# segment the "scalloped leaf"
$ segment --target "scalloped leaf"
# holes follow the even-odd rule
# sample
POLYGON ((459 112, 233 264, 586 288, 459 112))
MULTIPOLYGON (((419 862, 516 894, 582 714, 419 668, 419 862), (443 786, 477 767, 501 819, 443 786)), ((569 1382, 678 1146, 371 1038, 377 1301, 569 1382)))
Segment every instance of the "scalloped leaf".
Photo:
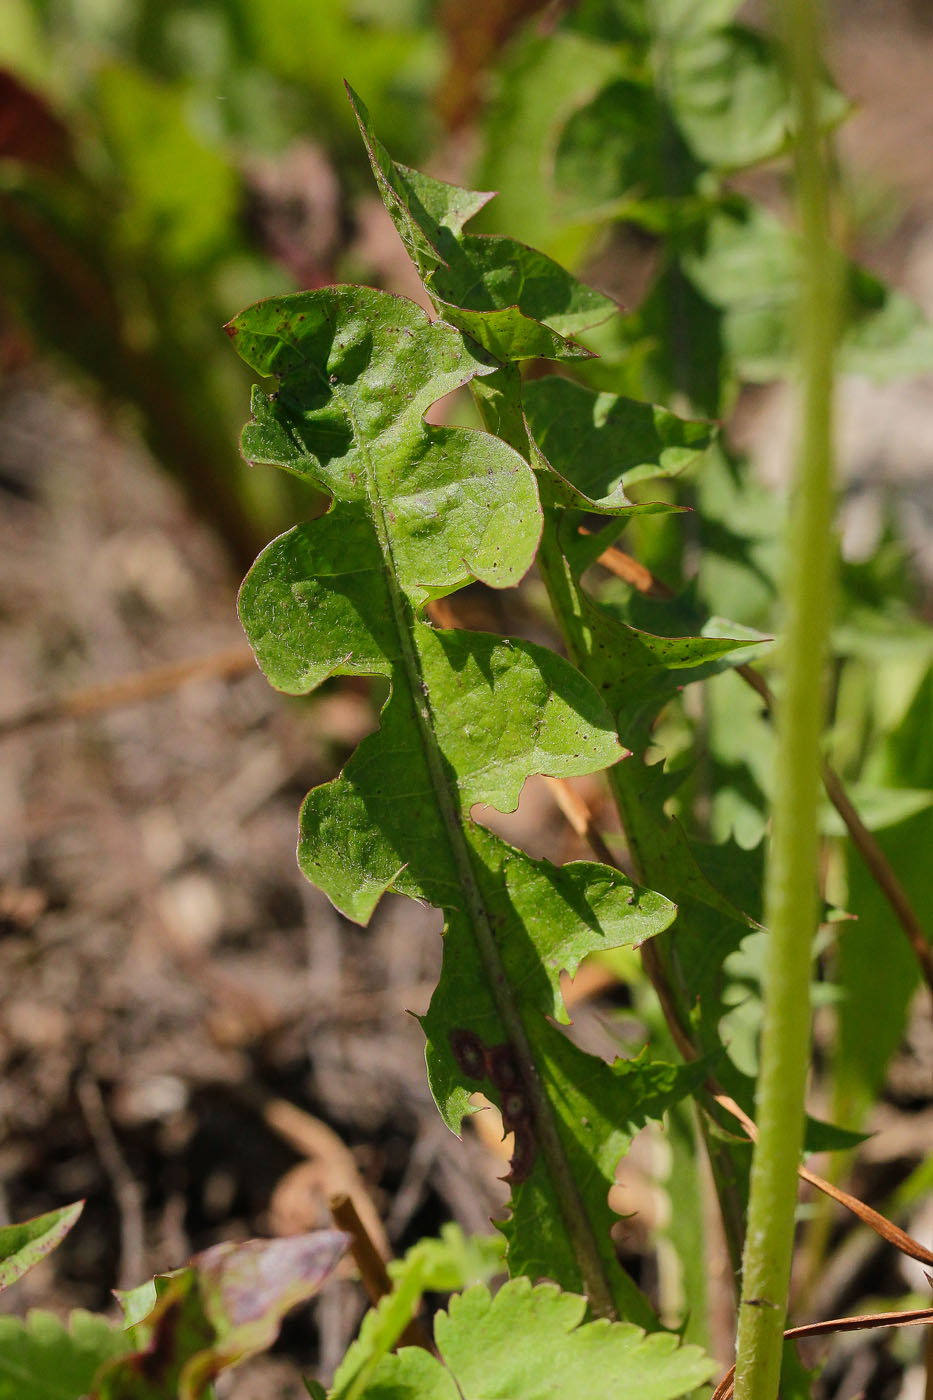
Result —
MULTIPOLYGON (((572 619, 579 638, 574 657, 611 709, 618 731, 636 755, 610 770, 610 781, 622 811, 628 837, 646 880, 682 905, 672 932, 684 1001, 682 1016, 693 1020, 701 1045, 720 1060, 724 1080, 736 1097, 749 1104, 751 1084, 723 1055, 719 1024, 725 1011, 723 962, 758 923, 702 869, 680 824, 665 812, 665 802, 680 779, 643 760, 660 709, 689 681, 703 679, 752 655, 765 639, 748 628, 736 627, 734 637, 717 635, 691 598, 648 602, 626 589, 616 589, 614 599, 596 601, 580 584, 580 574, 597 553, 590 537, 579 538, 573 527, 580 508, 608 515, 633 511, 623 492, 626 484, 687 466, 714 441, 715 424, 683 422, 664 410, 553 378, 523 384, 513 367, 472 383, 485 420, 530 456, 536 466, 544 504, 548 560, 540 558, 558 616, 572 619), (555 548, 567 556, 566 570, 555 561, 555 548)), ((492 1005, 473 1001, 474 1020, 459 1024, 454 1042, 445 1044, 442 1032, 458 982, 482 982, 482 965, 450 920, 441 982, 425 1022, 431 1087, 448 1123, 456 1129, 468 1107, 468 1088, 456 1073, 472 1058, 475 1080, 494 1092, 490 1054, 505 1032, 492 1005)), ((512 1164, 513 1216, 503 1228, 510 1237, 510 1266, 543 1273, 533 1242, 555 1201, 540 1190, 536 1208, 522 1213, 520 1192, 537 1167, 518 1130, 512 1164)), ((575 1155, 577 1120, 567 1107, 574 1096, 565 1094, 558 1117, 575 1170, 585 1174, 586 1149, 575 1155)), ((558 1246, 548 1240, 552 1276, 571 1288, 583 1286, 565 1252, 558 1273, 553 1266, 558 1246)), ((591 1196, 600 1240, 606 1237, 605 1181, 591 1196)), ((624 1315, 644 1321, 637 1296, 624 1296, 624 1315)), ((490 862, 486 883, 502 876, 500 854, 490 862)), ((756 857, 736 848, 732 858, 738 868, 756 857)), ((627 1290, 625 1276, 612 1279, 618 1299, 627 1290)), ((808 1126, 809 1145, 819 1138, 821 1125, 808 1126)), ((534 1052, 547 1061, 546 1046, 535 1041, 534 1052)), ((520 1116, 505 1114, 505 1127, 520 1123, 520 1116)), ((596 1078, 608 1079, 611 1070, 604 1065, 596 1078)), ((613 1260, 603 1264, 612 1277, 613 1260)))
MULTIPOLYGON (((516 367, 508 365, 496 375, 474 379, 472 387, 485 421, 530 459, 537 470, 545 523, 539 563, 561 626, 569 626, 571 655, 611 709, 619 733, 636 753, 608 773, 634 858, 648 883, 683 905, 667 940, 675 949, 683 1017, 694 1021, 699 1040, 708 1053, 721 1057, 726 1083, 740 1100, 750 1102, 749 1083, 723 1055, 718 1023, 725 1011, 723 961, 758 924, 710 879, 696 858, 684 829, 665 811, 665 802, 681 779, 643 761, 658 713, 688 681, 701 679, 736 664, 763 642, 761 635, 739 627, 733 637, 711 635, 692 599, 645 603, 623 588, 608 605, 591 597, 579 580, 598 548, 574 529, 581 509, 608 514, 633 511, 624 494, 625 483, 683 465, 712 443, 714 424, 682 422, 664 411, 552 378, 523 386, 516 367)), ((505 1032, 492 1004, 474 999, 472 1021, 458 1023, 454 1041, 445 1043, 442 1033, 458 983, 483 981, 482 962, 461 936, 457 920, 450 919, 441 982, 425 1022, 431 1087, 448 1123, 456 1129, 467 1108, 469 1086, 456 1074, 469 1061, 473 1079, 496 1089, 494 1048, 505 1032)), ((547 1237, 541 1225, 556 1202, 541 1190, 538 1209, 522 1214, 518 1193, 537 1168, 526 1136, 519 1129, 510 1173, 514 1186, 510 1267, 540 1266, 533 1241, 547 1237)), ((575 1156, 578 1121, 568 1109, 572 1095, 558 1096, 558 1121, 576 1171, 585 1172, 585 1151, 575 1156)), ((625 1315, 644 1322, 639 1299, 613 1273, 613 1260, 603 1260, 625 1315)), ((559 1271, 552 1264, 560 1249, 549 1239, 550 1275, 566 1286, 583 1286, 564 1249, 559 1271)), ((591 1218, 598 1220, 597 1239, 606 1239, 605 1181, 592 1194, 591 1218)), ((521 1123, 519 1095, 503 1117, 506 1128, 521 1123)), ((490 861, 484 883, 502 879, 501 855, 490 861)), ((545 1046, 535 1041, 534 1052, 546 1058, 545 1046)), ((449 229, 448 243, 463 238, 449 229)))
MULTIPOLYGON (((607 712, 590 686, 566 661, 541 647, 482 634, 440 631, 415 622, 412 632, 421 685, 432 699, 433 729, 441 767, 456 777, 449 789, 463 812, 478 802, 505 811, 515 810, 523 781, 530 772, 572 777, 613 763, 623 755, 607 712)), ((302 809, 298 863, 348 917, 366 923, 382 894, 389 889, 447 908, 459 902, 460 873, 449 835, 437 816, 436 774, 423 748, 405 680, 400 677, 381 715, 380 731, 364 740, 337 780, 310 792, 302 809)))
POLYGON ((585 1322, 586 1298, 522 1278, 506 1283, 493 1298, 481 1284, 451 1299, 448 1312, 436 1315, 435 1334, 440 1360, 423 1351, 405 1347, 397 1355, 384 1357, 360 1395, 362 1400, 491 1400, 508 1395, 509 1400, 542 1400, 556 1393, 585 1396, 590 1400, 673 1400, 707 1381, 717 1366, 696 1346, 681 1346, 673 1334, 646 1334, 627 1323, 585 1322))
POLYGON ((589 640, 586 673, 612 710, 619 731, 636 754, 643 752, 650 742, 650 730, 663 706, 685 685, 742 663, 748 654, 768 640, 750 628, 724 623, 736 636, 703 635, 699 620, 695 632, 684 634, 685 617, 690 611, 683 598, 666 601, 622 598, 629 591, 621 587, 606 600, 596 601, 579 582, 579 575, 572 569, 573 602, 589 640), (645 630, 649 619, 656 631, 645 630), (639 626, 628 619, 634 615, 639 626))
POLYGON ((261 375, 278 377, 281 387, 273 396, 254 390, 251 419, 242 436, 242 452, 250 462, 275 464, 314 482, 344 507, 338 519, 342 535, 350 533, 357 569, 369 569, 374 541, 383 557, 390 548, 400 588, 410 590, 417 602, 451 591, 474 578, 502 588, 518 581, 532 561, 541 525, 534 480, 522 459, 488 434, 425 424, 422 414, 437 399, 497 367, 479 360, 454 327, 429 320, 420 308, 403 298, 363 287, 332 287, 262 302, 238 315, 227 328, 241 357, 261 375))
MULTIPOLYGON (((363 741, 338 778, 310 792, 302 809, 299 862, 306 873, 349 918, 365 923, 387 889, 437 904, 448 916, 445 965, 470 963, 477 973, 436 1004, 428 1029, 431 1061, 448 1056, 445 1096, 466 1104, 473 1076, 451 1053, 449 1036, 491 1029, 515 1070, 515 1079, 496 1088, 506 1116, 510 1092, 520 1088, 529 1106, 516 1175, 540 1159, 555 1213, 557 1248, 549 1272, 562 1283, 567 1260, 582 1252, 600 1269, 594 1226, 606 1210, 597 1193, 568 1192, 570 1131, 564 1119, 563 1091, 535 1069, 533 1039, 548 1014, 562 1015, 556 976, 593 948, 636 943, 669 925, 673 906, 633 887, 620 873, 590 864, 555 873, 520 855, 470 821, 476 803, 511 811, 530 772, 571 777, 616 763, 623 755, 610 714, 592 686, 568 662, 535 644, 477 633, 436 630, 417 615, 425 602, 476 578, 499 587, 518 581, 533 559, 541 524, 534 474, 521 455, 487 433, 426 426, 422 414, 435 398, 494 369, 454 328, 387 294, 365 289, 333 288, 260 303, 231 323, 237 347, 253 369, 280 377, 278 392, 254 395, 253 419, 243 434, 244 455, 307 476, 335 498, 328 514, 289 532, 264 550, 241 589, 240 614, 257 657, 274 684, 291 693, 305 693, 335 673, 388 676, 391 686, 378 731, 363 741), (536 906, 522 920, 509 914, 523 882, 538 885, 536 906), (508 866, 513 889, 502 888, 508 866)), ((572 1277, 600 1289, 599 1310, 635 1307, 647 1326, 654 1317, 625 1275, 598 1285, 577 1260, 572 1277)), ((612 1123, 599 1118, 593 1132, 611 1135, 612 1123)))
MULTIPOLYGON (((651 1310, 618 1263, 610 1232, 615 1219, 607 1200, 617 1166, 638 1129, 697 1087, 707 1072, 638 1061, 606 1063, 577 1049, 549 1020, 568 1021, 558 983, 562 970, 573 975, 585 955, 612 947, 635 947, 673 920, 675 907, 651 891, 637 890, 608 868, 582 861, 558 868, 514 849, 477 826, 470 837, 480 882, 503 953, 503 968, 516 991, 536 1069, 553 1101, 557 1128, 574 1186, 583 1200, 615 1302, 622 1315, 651 1329, 656 1325, 651 1310)), ((561 1226, 560 1189, 534 1139, 530 1103, 478 950, 464 918, 451 915, 446 931, 441 977, 424 1019, 429 1084, 447 1125, 457 1133, 470 1109, 470 1095, 478 1089, 500 1105, 505 1129, 516 1134, 509 1177, 512 1184, 511 1217, 500 1226, 509 1242, 510 1271, 554 1277, 579 1290, 585 1284, 568 1235, 561 1226)))
POLYGON ((382 1358, 393 1350, 419 1306, 425 1292, 448 1293, 488 1281, 504 1269, 504 1242, 501 1236, 482 1236, 466 1237, 456 1224, 442 1226, 440 1238, 422 1239, 401 1258, 387 1264, 393 1287, 364 1317, 359 1334, 346 1353, 336 1372, 331 1393, 335 1400, 360 1393, 382 1358))
POLYGON ((201 1400, 218 1374, 275 1343, 283 1317, 291 1308, 313 1296, 332 1274, 347 1248, 348 1237, 340 1231, 322 1231, 281 1239, 222 1243, 194 1257, 190 1264, 122 1297, 136 1350, 107 1366, 99 1375, 91 1400, 165 1400, 168 1395, 183 1400, 201 1400), (155 1304, 143 1315, 148 1302, 155 1304))
MULTIPOLYGON (((674 905, 652 891, 636 888, 616 870, 590 862, 574 862, 562 867, 527 856, 480 826, 470 830, 470 843, 485 898, 501 942, 503 967, 526 1014, 530 1033, 547 1024, 546 1017, 569 1024, 560 989, 560 972, 575 974, 582 959, 592 953, 625 946, 634 948, 670 925, 676 913, 674 905)), ((428 1038, 427 1056, 429 1080, 444 1120, 453 1131, 459 1131, 463 1117, 471 1112, 469 1098, 481 1082, 493 1090, 521 1087, 507 1083, 510 1069, 489 1056, 506 1038, 490 988, 484 986, 483 966, 464 917, 452 915, 446 929, 442 973, 428 1012, 421 1020, 428 1038)), ((568 1118, 568 1132, 576 1127, 568 1118)))
POLYGON ((19 1279, 62 1242, 81 1215, 84 1205, 82 1200, 23 1222, 0 1227, 0 1292, 19 1279))
MULTIPOLYGON (((703 619, 692 617, 677 629, 688 609, 682 600, 654 611, 661 622, 658 634, 630 624, 623 608, 617 616, 589 597, 579 584, 580 549, 565 575, 558 551, 573 546, 575 510, 631 511, 623 485, 685 465, 712 441, 714 425, 682 423, 662 410, 602 395, 561 380, 537 381, 523 387, 515 367, 506 367, 496 375, 474 379, 472 387, 485 421, 536 465, 544 505, 547 552, 538 557, 559 615, 565 610, 584 640, 570 649, 612 710, 620 732, 639 752, 647 748, 655 716, 687 680, 714 674, 763 639, 743 628, 733 637, 690 635, 691 622, 699 633, 703 619)), ((660 766, 648 767, 640 757, 610 770, 610 781, 626 812, 630 838, 652 884, 717 919, 728 931, 719 942, 723 959, 756 924, 713 885, 694 857, 684 831, 663 809, 673 784, 660 766)), ((428 1061, 432 1088, 448 1122, 456 1128, 467 1107, 467 1087, 456 1075, 468 1063, 474 1080, 497 1089, 495 1047, 504 1030, 493 1006, 474 1001, 475 1021, 458 1025, 455 1040, 446 1045, 441 1030, 449 1022, 448 989, 465 980, 482 981, 482 963, 466 947, 455 920, 450 921, 441 983, 425 1023, 429 1038, 428 1061)), ((702 970, 704 1042, 715 1052, 721 1051, 716 1014, 721 1004, 721 961, 708 959, 702 970)), ((518 1221, 509 1261, 522 1261, 528 1235, 555 1204, 549 1197, 540 1212, 519 1215, 517 1191, 513 1198, 513 1221, 518 1221)), ((536 1166, 525 1137, 518 1130, 510 1177, 519 1191, 536 1166)), ((563 1102, 558 1119, 572 1157, 576 1124, 563 1102)), ((566 1258, 552 1276, 581 1287, 566 1258)), ((446 249, 464 237, 451 229, 434 237, 446 249)), ((503 1114, 506 1128, 520 1121, 521 1098, 515 1097, 513 1115, 503 1114)), ((492 860, 484 883, 501 878, 501 857, 492 860)), ((641 1318, 637 1299, 624 1298, 625 1315, 641 1318)), ((425 287, 433 296, 433 273, 426 274, 425 287)), ((602 1218, 597 1238, 603 1239, 607 1226, 602 1218)), ((536 1041, 534 1053, 546 1053, 536 1041)))
MULTIPOLYGON (((670 1108, 698 1090, 710 1071, 709 1059, 682 1066, 645 1058, 607 1062, 582 1051, 546 1021, 538 1026, 534 1041, 538 1062, 562 1094, 562 1126, 566 1134, 568 1157, 581 1194, 595 1202, 593 1218, 605 1270, 612 1282, 615 1296, 623 1300, 623 1316, 653 1331, 655 1321, 618 1261, 611 1231, 619 1219, 607 1201, 616 1177, 616 1169, 638 1132, 651 1120, 660 1120, 670 1108)), ((514 1191, 511 1216, 499 1225, 507 1239, 512 1270, 535 1279, 554 1275, 554 1259, 564 1252, 560 1277, 577 1280, 573 1287, 581 1289, 584 1281, 564 1241, 553 1232, 554 1206, 550 1185, 538 1162, 514 1191)))

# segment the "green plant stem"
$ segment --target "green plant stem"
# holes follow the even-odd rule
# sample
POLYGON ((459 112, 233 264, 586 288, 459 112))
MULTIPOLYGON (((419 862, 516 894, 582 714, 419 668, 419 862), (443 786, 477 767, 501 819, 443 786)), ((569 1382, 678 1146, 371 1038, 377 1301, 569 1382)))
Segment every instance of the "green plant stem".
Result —
POLYGON ((779 0, 778 11, 784 22, 798 117, 797 192, 802 241, 799 347, 802 398, 799 454, 795 474, 786 567, 786 613, 782 653, 783 691, 777 717, 777 752, 772 841, 766 883, 766 920, 770 933, 764 993, 764 1017, 756 1115, 760 1136, 753 1158, 737 1345, 735 1400, 773 1400, 777 1397, 793 1244, 798 1165, 803 1136, 805 1083, 809 1058, 810 1028, 809 988, 812 940, 817 921, 818 804, 820 785, 820 738, 824 709, 822 675, 830 624, 833 569, 832 514, 832 404, 838 292, 838 262, 831 243, 829 180, 817 110, 819 81, 819 15, 815 0, 779 0))
MULTIPOLYGON (((594 653, 594 639, 587 623, 584 596, 558 540, 557 513, 545 487, 541 489, 546 518, 536 561, 568 654, 579 670, 598 684, 600 663, 594 653)), ((651 842, 642 840, 644 823, 640 810, 639 785, 640 759, 634 755, 607 771, 607 779, 625 835, 634 878, 654 889, 666 885, 667 873, 662 863, 653 860, 651 842)), ((744 1235, 744 1200, 729 1145, 715 1139, 710 1133, 706 1116, 701 1114, 700 1123, 709 1158, 732 1265, 738 1269, 744 1235)), ((663 961, 662 949, 676 934, 676 923, 671 931, 641 948, 644 971, 657 993, 665 1018, 679 1048, 686 1051, 678 1038, 684 1036, 689 1019, 681 996, 663 961)))

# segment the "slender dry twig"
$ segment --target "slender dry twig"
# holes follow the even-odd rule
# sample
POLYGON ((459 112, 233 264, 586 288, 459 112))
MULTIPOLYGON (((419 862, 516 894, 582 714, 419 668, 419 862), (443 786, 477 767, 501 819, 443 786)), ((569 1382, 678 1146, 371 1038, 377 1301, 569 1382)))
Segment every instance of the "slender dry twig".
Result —
POLYGON ((82 1074, 77 1080, 76 1091, 80 1107, 100 1161, 110 1180, 119 1211, 121 1247, 117 1286, 122 1289, 132 1288, 144 1279, 146 1258, 142 1192, 125 1159, 111 1124, 99 1086, 91 1074, 82 1074))
POLYGON ((350 1235, 352 1240, 351 1249, 367 1293, 374 1307, 385 1296, 392 1291, 392 1283, 387 1271, 385 1261, 362 1222, 352 1200, 347 1193, 333 1195, 330 1201, 330 1209, 336 1226, 350 1235))
MULTIPOLYGON (((882 1238, 906 1255, 926 1264, 933 1265, 933 1253, 863 1201, 801 1166, 798 1170, 798 1175, 823 1193, 844 1206, 871 1228, 882 1238)), ((754 1122, 731 1097, 720 1092, 713 1094, 717 1102, 741 1124, 751 1141, 757 1141, 757 1128, 754 1122)))
MULTIPOLYGON (((867 1204, 801 1165, 798 1169, 798 1176, 842 1205, 885 1240, 906 1255, 923 1263, 933 1265, 933 1253, 867 1204)), ((699 1058, 699 1052, 681 1019, 674 994, 653 942, 649 940, 641 946, 642 964, 657 996, 670 1033, 680 1054, 687 1062, 699 1058)), ((581 797, 560 780, 551 780, 552 790, 564 788, 560 805, 572 825, 574 830, 587 839, 596 857, 607 864, 616 864, 581 797), (566 799, 569 791, 573 801, 566 799)), ((729 1095, 725 1094, 715 1077, 710 1075, 703 1085, 720 1106, 741 1124, 751 1142, 755 1142, 758 1136, 756 1124, 729 1095)))
POLYGON ((865 827, 847 794, 839 777, 828 763, 824 761, 822 776, 826 792, 842 819, 854 844, 895 915, 909 941, 933 997, 933 947, 907 894, 873 834, 865 827))
POLYGON ((548 776, 544 780, 551 792, 555 802, 565 819, 577 835, 587 842, 599 861, 612 866, 617 866, 617 861, 610 851, 594 822, 588 804, 566 781, 548 776))
MULTIPOLYGON (((351 1237, 351 1252, 359 1270, 362 1281, 373 1306, 392 1291, 392 1283, 386 1268, 385 1262, 365 1228, 350 1197, 344 1193, 331 1197, 330 1208, 335 1224, 351 1237)), ((432 1343, 419 1318, 414 1317, 407 1325, 400 1337, 399 1344, 417 1346, 428 1351, 433 1351, 432 1343)))
POLYGON ((46 723, 77 718, 150 699, 173 691, 193 679, 220 678, 246 673, 255 668, 256 662, 250 649, 243 643, 206 656, 158 666, 111 681, 81 689, 69 695, 33 703, 13 714, 0 719, 0 738, 46 723))
MULTIPOLYGON (((847 793, 841 779, 829 763, 824 761, 822 769, 823 785, 830 800, 840 816, 854 844, 892 910, 910 944, 931 994, 933 997, 933 947, 903 886, 873 834, 866 828, 847 793)), ((673 590, 652 575, 646 567, 613 545, 600 555, 598 563, 645 595, 669 599, 674 596, 673 590)), ((748 664, 736 667, 737 674, 762 698, 769 712, 774 710, 774 696, 766 680, 748 664)))
MULTIPOLYGON (((856 1317, 830 1319, 785 1330, 783 1334, 786 1340, 835 1333, 856 1331, 895 1326, 909 1326, 922 1325, 933 1321, 933 1308, 880 1313, 856 1317)), ((731 1366, 713 1393, 711 1400, 731 1400, 734 1388, 735 1367, 731 1366)))

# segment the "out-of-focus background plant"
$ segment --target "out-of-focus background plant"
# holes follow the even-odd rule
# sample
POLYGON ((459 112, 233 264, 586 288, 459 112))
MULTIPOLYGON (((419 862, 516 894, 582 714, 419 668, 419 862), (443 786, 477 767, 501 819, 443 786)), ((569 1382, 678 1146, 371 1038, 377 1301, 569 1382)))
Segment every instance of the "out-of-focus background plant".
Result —
POLYGON ((437 129, 427 99, 442 56, 442 37, 429 28, 427 5, 261 4, 33 4, 10 0, 3 24, 3 280, 7 342, 19 326, 38 344, 65 358, 90 387, 134 408, 136 422, 159 461, 181 481, 194 505, 214 522, 243 561, 283 517, 277 482, 248 472, 238 460, 234 429, 246 382, 218 335, 218 327, 244 304, 285 285, 314 287, 337 279, 352 259, 353 208, 365 170, 342 95, 339 76, 348 64, 407 157, 422 157, 437 129))

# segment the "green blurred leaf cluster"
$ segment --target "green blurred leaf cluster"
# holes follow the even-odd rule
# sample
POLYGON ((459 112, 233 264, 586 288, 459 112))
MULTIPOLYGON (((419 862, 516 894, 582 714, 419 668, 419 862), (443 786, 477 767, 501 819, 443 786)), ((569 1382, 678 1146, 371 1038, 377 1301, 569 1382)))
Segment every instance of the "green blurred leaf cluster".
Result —
POLYGON ((268 474, 247 473, 235 450, 243 380, 226 350, 219 327, 244 304, 283 285, 333 281, 363 169, 340 81, 344 73, 365 86, 382 119, 408 154, 422 152, 433 130, 425 99, 439 62, 440 40, 428 25, 427 5, 394 3, 368 9, 349 0, 310 6, 300 0, 103 3, 7 0, 0 32, 0 105, 9 139, 0 153, 0 278, 4 287, 3 313, 98 390, 132 407, 138 424, 162 465, 179 480, 198 512, 214 522, 236 557, 246 563, 269 533, 314 500, 268 474))

